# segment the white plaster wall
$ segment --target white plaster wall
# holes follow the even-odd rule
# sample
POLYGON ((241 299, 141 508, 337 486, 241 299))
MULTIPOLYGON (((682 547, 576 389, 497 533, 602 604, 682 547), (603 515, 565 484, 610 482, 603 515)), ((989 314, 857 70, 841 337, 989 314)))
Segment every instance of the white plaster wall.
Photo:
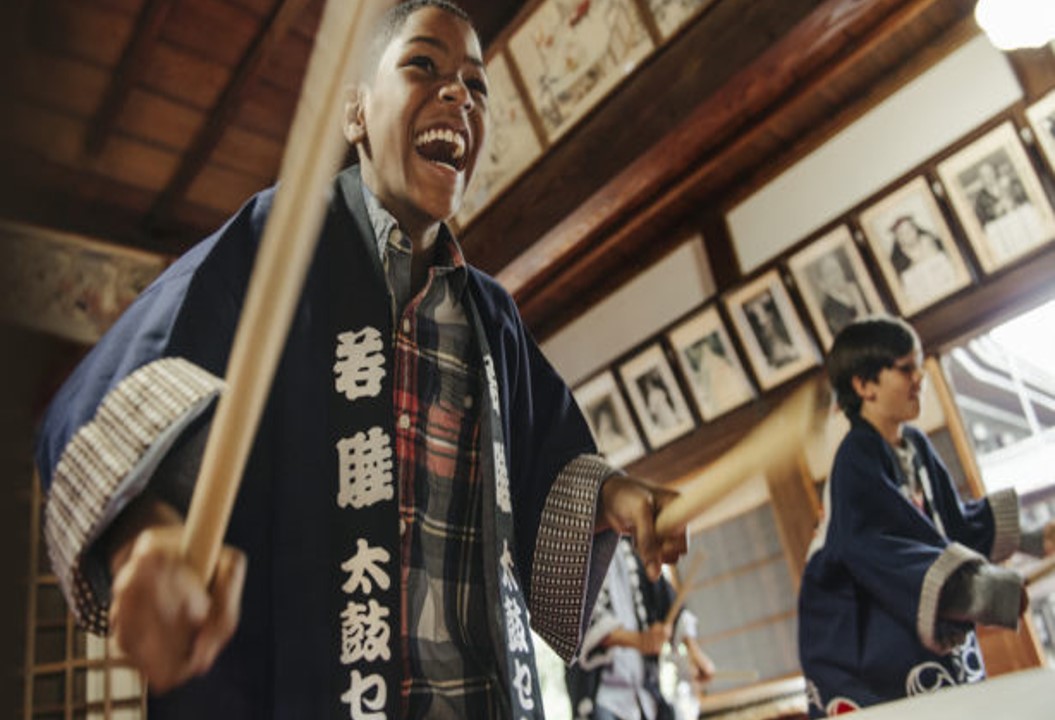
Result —
POLYGON ((573 386, 603 366, 703 302, 715 293, 713 276, 699 235, 690 238, 665 258, 653 265, 543 343, 542 350, 567 383, 573 386))
POLYGON ((747 274, 966 134, 1022 97, 1021 89, 1005 56, 980 35, 941 61, 813 152, 731 210, 726 217, 742 272, 747 274))

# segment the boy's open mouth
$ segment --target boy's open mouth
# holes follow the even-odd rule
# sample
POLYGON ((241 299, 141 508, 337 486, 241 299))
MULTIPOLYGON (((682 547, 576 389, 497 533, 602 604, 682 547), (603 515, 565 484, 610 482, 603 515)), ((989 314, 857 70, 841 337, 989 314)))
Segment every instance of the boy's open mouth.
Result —
POLYGON ((434 128, 424 131, 414 138, 414 146, 419 155, 431 162, 448 166, 459 172, 465 168, 467 142, 463 133, 447 128, 434 128))

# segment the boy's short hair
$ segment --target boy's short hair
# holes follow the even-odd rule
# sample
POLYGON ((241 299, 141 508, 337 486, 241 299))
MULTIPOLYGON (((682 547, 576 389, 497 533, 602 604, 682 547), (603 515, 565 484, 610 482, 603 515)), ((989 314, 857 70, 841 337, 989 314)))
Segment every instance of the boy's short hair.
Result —
POLYGON ((408 18, 417 11, 429 7, 433 7, 448 13, 462 20, 475 29, 470 16, 461 8, 448 0, 407 0, 397 4, 385 12, 377 24, 375 34, 372 40, 366 66, 368 70, 365 77, 369 81, 372 77, 381 56, 391 41, 402 29, 408 18))
POLYGON ((860 414, 862 399, 853 387, 853 378, 875 381, 882 370, 893 366, 898 359, 920 348, 920 341, 914 329, 902 319, 890 316, 873 316, 851 323, 838 333, 826 360, 827 373, 839 406, 848 418, 853 419, 860 414))

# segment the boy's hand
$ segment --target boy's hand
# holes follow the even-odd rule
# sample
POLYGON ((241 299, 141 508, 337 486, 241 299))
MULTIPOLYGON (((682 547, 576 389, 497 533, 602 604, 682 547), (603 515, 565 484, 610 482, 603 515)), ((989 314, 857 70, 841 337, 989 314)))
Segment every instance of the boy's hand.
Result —
POLYGON ((229 546, 222 549, 212 584, 208 588, 183 559, 181 552, 182 525, 170 525, 143 530, 115 565, 110 621, 111 630, 118 646, 144 675, 152 692, 163 693, 208 670, 237 628, 247 562, 243 553, 229 546))
POLYGON ((1045 526, 1043 532, 1043 547, 1045 556, 1049 556, 1055 553, 1055 520, 1051 520, 1045 526))
POLYGON ((655 534, 655 519, 661 509, 678 495, 675 491, 658 487, 637 479, 625 476, 613 476, 606 479, 601 488, 596 520, 597 531, 608 529, 632 536, 636 550, 644 565, 649 578, 653 581, 659 579, 662 563, 674 563, 687 549, 687 536, 684 528, 679 528, 667 535, 660 537, 655 534))
POLYGON ((668 642, 671 638, 672 631, 670 626, 662 622, 655 622, 646 629, 639 633, 639 643, 638 650, 643 656, 654 657, 659 656, 662 651, 664 644, 668 642))

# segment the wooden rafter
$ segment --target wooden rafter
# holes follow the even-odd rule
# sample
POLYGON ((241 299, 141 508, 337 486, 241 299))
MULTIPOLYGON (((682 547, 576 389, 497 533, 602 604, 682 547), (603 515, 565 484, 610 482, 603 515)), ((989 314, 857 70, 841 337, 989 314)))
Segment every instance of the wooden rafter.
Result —
POLYGON ((263 25, 239 64, 206 121, 197 133, 168 184, 160 194, 148 217, 148 226, 153 227, 163 226, 174 203, 182 197, 205 166, 239 109, 246 91, 256 79, 266 62, 281 45, 311 0, 278 0, 274 9, 263 25))
POLYGON ((90 155, 97 155, 114 129, 131 92, 141 77, 147 65, 147 60, 152 48, 156 45, 163 24, 176 0, 147 0, 141 11, 130 39, 105 91, 100 107, 90 123, 85 140, 85 150, 90 155))

